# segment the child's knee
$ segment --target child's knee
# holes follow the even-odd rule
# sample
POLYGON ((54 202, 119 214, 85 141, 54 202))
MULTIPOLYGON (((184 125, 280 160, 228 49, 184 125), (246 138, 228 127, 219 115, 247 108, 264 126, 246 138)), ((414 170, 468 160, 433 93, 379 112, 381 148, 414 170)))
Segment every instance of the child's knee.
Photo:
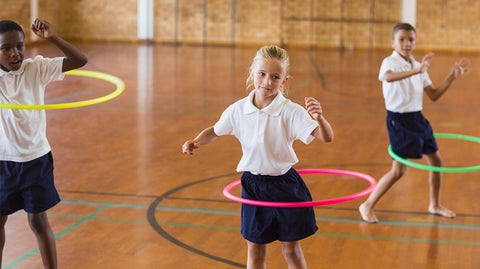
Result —
POLYGON ((394 175, 394 177, 397 181, 399 179, 405 174, 406 170, 407 169, 399 169, 401 170, 397 170, 393 171, 394 175))
POLYGON ((0 215, 0 228, 4 228, 5 225, 7 221, 8 217, 8 215, 0 215))
POLYGON ((427 155, 427 160, 429 164, 429 165, 439 167, 443 166, 442 165, 442 160, 439 155, 435 154, 431 154, 433 155, 427 155))
POLYGON ((28 219, 29 225, 32 231, 36 234, 44 233, 49 230, 49 225, 48 220, 45 214, 39 213, 41 214, 30 214, 28 215, 28 219))
POLYGON ((406 166, 398 162, 394 162, 394 163, 390 172, 395 181, 399 179, 405 174, 406 170, 406 166))
POLYGON ((248 242, 248 252, 251 257, 259 258, 263 258, 266 257, 267 253, 267 246, 264 244, 257 244, 252 242, 248 242))
POLYGON ((284 257, 288 260, 297 260, 301 258, 302 256, 302 251, 300 251, 294 248, 293 249, 289 248, 287 249, 283 248, 282 251, 284 257))
POLYGON ((293 258, 304 256, 303 255, 302 249, 300 245, 297 240, 297 242, 287 243, 282 243, 282 252, 285 257, 288 258, 288 257, 293 258))

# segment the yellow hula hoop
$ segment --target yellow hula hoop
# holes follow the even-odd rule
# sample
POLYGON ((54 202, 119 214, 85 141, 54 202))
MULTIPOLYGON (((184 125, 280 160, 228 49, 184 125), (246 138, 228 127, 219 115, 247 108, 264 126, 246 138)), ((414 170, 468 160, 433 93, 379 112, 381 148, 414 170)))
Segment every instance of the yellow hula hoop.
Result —
POLYGON ((60 109, 75 108, 93 105, 108 101, 120 95, 124 91, 125 87, 125 83, 119 78, 115 76, 109 74, 96 71, 82 70, 72 70, 65 73, 67 75, 79 76, 100 79, 111 83, 115 85, 116 89, 111 93, 97 98, 81 101, 65 103, 51 104, 36 105, 18 104, 14 104, 0 103, 0 108, 13 109, 38 110, 49 110, 60 109))

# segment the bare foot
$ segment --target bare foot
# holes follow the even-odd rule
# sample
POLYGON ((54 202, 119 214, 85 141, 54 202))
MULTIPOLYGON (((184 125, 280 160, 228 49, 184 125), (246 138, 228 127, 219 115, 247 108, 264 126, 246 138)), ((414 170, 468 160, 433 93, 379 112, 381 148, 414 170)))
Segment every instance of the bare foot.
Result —
POLYGON ((371 224, 378 223, 378 220, 373 209, 368 209, 365 205, 365 203, 364 203, 359 206, 359 211, 363 220, 367 223, 371 224))
POLYGON ((456 213, 439 205, 439 206, 434 207, 432 206, 429 207, 428 211, 430 214, 437 215, 449 218, 453 218, 456 217, 456 213))

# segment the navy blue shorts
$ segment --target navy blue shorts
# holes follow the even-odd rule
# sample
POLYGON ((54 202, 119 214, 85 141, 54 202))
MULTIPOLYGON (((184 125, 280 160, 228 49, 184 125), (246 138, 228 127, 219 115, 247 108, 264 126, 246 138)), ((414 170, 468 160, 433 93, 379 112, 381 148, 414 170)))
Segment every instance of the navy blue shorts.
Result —
POLYGON ((392 146, 392 150, 398 155, 403 158, 421 158, 423 154, 431 154, 438 151, 438 147, 434 137, 432 127, 426 118, 419 112, 398 113, 387 111, 387 126, 390 144, 392 146))
POLYGON ((29 213, 40 213, 49 209, 61 201, 54 184, 53 167, 53 160, 51 152, 32 161, 24 162, 0 161, 0 215, 8 215, 22 209, 29 213))
MULTIPOLYGON (((244 238, 251 242, 259 244, 266 244, 276 240, 283 241, 296 241, 312 235, 318 230, 313 207, 295 208, 278 208, 255 206, 242 204, 241 219, 242 217, 241 232, 244 238)), ((248 172, 244 172, 241 178, 242 188, 242 197, 247 199, 267 201, 286 202, 312 201, 312 197, 303 180, 300 176, 294 169, 290 169, 286 174, 279 176, 254 175, 248 172)))

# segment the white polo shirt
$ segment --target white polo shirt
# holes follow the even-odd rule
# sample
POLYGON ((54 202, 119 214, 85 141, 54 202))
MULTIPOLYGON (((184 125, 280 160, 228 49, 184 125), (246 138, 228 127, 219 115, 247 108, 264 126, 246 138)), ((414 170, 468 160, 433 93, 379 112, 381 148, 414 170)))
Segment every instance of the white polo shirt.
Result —
POLYGON ((310 117, 307 111, 301 106, 288 100, 279 92, 270 105, 260 110, 253 105, 254 90, 248 96, 236 102, 228 107, 222 114, 219 120, 214 126, 214 131, 216 135, 234 135, 240 142, 243 151, 243 155, 237 167, 238 172, 248 171, 254 174, 269 175, 281 175, 286 173, 298 160, 293 148, 293 141, 300 140, 306 144, 310 143, 314 138, 311 134, 314 129, 318 126, 318 122, 310 117))
POLYGON ((382 87, 385 104, 387 110, 393 112, 397 112, 401 113, 421 111, 423 103, 423 94, 424 88, 432 84, 432 82, 427 72, 420 73, 398 81, 388 82, 385 79, 385 73, 388 71, 397 72, 408 71, 414 68, 418 68, 421 64, 412 57, 409 59, 413 64, 413 66, 397 52, 393 51, 391 55, 383 60, 379 74, 379 80, 382 81, 382 87))
MULTIPOLYGON (((10 109, 0 108, 0 160, 19 162, 26 162, 42 156, 49 152, 51 149, 46 136, 46 117, 45 110, 32 110, 10 109)), ((25 59, 19 69, 15 71, 6 72, 0 69, 0 103, 27 104, 44 104, 44 94, 46 85, 50 82, 56 80, 60 80, 64 78, 62 71, 63 57, 49 58, 44 58, 40 55, 32 59, 25 59)))

